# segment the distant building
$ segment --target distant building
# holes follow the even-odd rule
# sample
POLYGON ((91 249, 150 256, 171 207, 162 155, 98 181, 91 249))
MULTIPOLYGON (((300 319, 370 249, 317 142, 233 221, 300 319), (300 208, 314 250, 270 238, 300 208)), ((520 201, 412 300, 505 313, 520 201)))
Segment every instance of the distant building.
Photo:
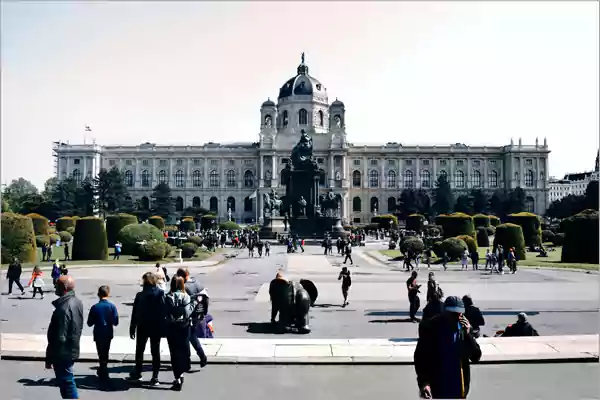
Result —
POLYGON ((549 198, 550 202, 559 200, 569 195, 584 195, 590 181, 599 180, 600 173, 599 170, 599 154, 597 154, 594 171, 578 173, 573 173, 567 174, 561 179, 550 178, 549 185, 549 198))
MULTIPOLYGON (((122 170, 132 199, 145 208, 150 207, 152 190, 160 181, 170 184, 178 213, 188 206, 201 206, 215 212, 222 220, 227 217, 229 208, 235 221, 249 222, 262 217, 262 193, 274 189, 281 195, 286 194, 280 176, 303 129, 313 138, 314 155, 325 176, 321 183, 323 193, 330 190, 342 196, 341 215, 346 222, 368 222, 375 213, 395 212, 398 197, 403 189, 424 189, 431 193, 439 176, 445 175, 456 196, 478 188, 490 194, 497 189, 523 188, 526 194, 526 204, 529 211, 541 213, 548 208, 548 156, 550 152, 545 139, 543 144, 523 145, 520 141, 503 146, 471 146, 459 143, 446 145, 405 146, 395 141, 372 145, 365 145, 349 142, 346 131, 345 104, 337 99, 330 103, 325 85, 311 75, 303 57, 294 77, 288 78, 279 90, 277 103, 268 99, 260 107, 259 130, 256 142, 214 143, 175 146, 146 143, 136 146, 55 143, 56 175, 60 179, 70 176, 80 181, 86 177, 98 174, 100 168, 110 169, 115 166, 122 170), (259 195, 253 200, 255 189, 259 195)), ((394 118, 390 118, 390 140, 407 137, 412 133, 394 131, 394 118)), ((241 132, 240 137, 254 136, 241 132)))

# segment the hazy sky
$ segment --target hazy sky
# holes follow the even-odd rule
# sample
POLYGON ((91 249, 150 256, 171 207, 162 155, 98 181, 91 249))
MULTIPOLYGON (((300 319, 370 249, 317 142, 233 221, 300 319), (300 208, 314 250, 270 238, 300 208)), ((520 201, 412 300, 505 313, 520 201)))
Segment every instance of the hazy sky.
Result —
POLYGON ((53 174, 52 141, 84 142, 84 125, 92 126, 92 136, 99 144, 137 144, 148 141, 164 144, 239 141, 256 141, 260 124, 259 105, 269 97, 276 99, 280 85, 294 75, 303 51, 311 73, 327 87, 330 103, 337 97, 346 103, 348 133, 350 142, 461 143, 504 145, 521 137, 525 145, 547 137, 550 148, 550 175, 593 169, 598 142, 598 2, 467 2, 461 3, 439 2, 331 2, 254 2, 236 3, 180 2, 25 2, 2 2, 1 83, 2 183, 21 176, 40 186, 53 174))

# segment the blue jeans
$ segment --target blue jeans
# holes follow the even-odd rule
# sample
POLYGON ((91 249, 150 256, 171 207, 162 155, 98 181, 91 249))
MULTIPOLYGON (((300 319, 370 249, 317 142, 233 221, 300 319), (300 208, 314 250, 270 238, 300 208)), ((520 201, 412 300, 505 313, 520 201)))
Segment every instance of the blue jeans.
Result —
POLYGON ((62 399, 79 399, 78 391, 75 383, 73 369, 74 361, 66 361, 62 362, 53 364, 54 373, 59 386, 62 399))

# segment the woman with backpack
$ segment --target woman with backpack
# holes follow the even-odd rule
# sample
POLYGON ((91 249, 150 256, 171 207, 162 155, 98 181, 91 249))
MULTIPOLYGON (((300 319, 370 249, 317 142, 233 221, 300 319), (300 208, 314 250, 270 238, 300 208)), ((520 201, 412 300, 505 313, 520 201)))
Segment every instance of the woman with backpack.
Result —
POLYGON ((171 364, 175 380, 173 383, 172 390, 181 391, 184 381, 183 374, 191 369, 190 330, 193 312, 195 308, 195 304, 185 290, 185 279, 179 276, 176 276, 171 279, 171 291, 166 297, 167 323, 167 338, 171 359, 171 364))

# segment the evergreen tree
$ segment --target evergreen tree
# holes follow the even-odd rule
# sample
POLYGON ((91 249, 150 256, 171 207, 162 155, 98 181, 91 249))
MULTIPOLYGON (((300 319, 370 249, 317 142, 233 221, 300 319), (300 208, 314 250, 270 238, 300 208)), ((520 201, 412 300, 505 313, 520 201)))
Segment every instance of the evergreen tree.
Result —
POLYGON ((458 212, 469 214, 473 214, 473 203, 472 199, 469 195, 465 194, 461 194, 456 200, 456 203, 454 209, 457 213, 458 212))
POLYGON ((121 211, 129 195, 126 187, 124 183, 124 178, 122 173, 115 167, 114 167, 108 171, 104 169, 101 169, 96 179, 94 184, 97 194, 97 207, 100 213, 104 216, 121 211))
POLYGON ((483 191, 479 189, 473 189, 470 194, 473 211, 475 213, 483 213, 487 211, 488 207, 489 199, 487 195, 483 191))
POLYGON ((58 217, 67 216, 80 215, 77 204, 77 192, 79 187, 74 179, 70 178, 67 178, 54 185, 50 201, 58 217))
POLYGON ((519 187, 509 192, 508 200, 508 204, 506 208, 508 214, 516 213, 525 211, 526 207, 525 206, 526 195, 523 189, 519 187))
POLYGON ((151 206, 153 214, 163 217, 165 219, 174 214, 175 210, 172 197, 171 196, 171 190, 168 184, 164 183, 159 183, 154 189, 152 195, 152 206, 151 206))
POLYGON ((431 210, 431 201, 427 192, 421 189, 417 190, 413 189, 404 189, 401 193, 397 206, 397 211, 398 209, 400 219, 405 220, 407 216, 414 213, 429 214, 431 210))
POLYGON ((455 201, 454 200, 454 196, 451 190, 450 185, 446 176, 441 174, 436 181, 436 186, 434 190, 434 203, 433 208, 437 214, 444 214, 452 212, 455 201))
POLYGON ((96 195, 97 191, 95 185, 95 181, 90 178, 86 178, 76 192, 76 201, 77 215, 82 216, 93 216, 96 208, 96 195))
MULTIPOLYGON (((590 181, 586 189, 585 195, 586 201, 585 208, 590 209, 599 210, 599 181, 595 180, 590 181)), ((597 161, 598 163, 598 158, 597 161)))
POLYGON ((507 208, 506 208, 508 200, 508 194, 506 190, 502 189, 496 189, 490 199, 490 210, 492 214, 502 219, 507 215, 507 208))
POLYGON ((38 189, 29 181, 23 178, 21 178, 12 180, 10 184, 6 186, 2 194, 2 198, 8 201, 14 211, 19 211, 21 208, 23 203, 28 200, 30 196, 38 194, 38 189))

